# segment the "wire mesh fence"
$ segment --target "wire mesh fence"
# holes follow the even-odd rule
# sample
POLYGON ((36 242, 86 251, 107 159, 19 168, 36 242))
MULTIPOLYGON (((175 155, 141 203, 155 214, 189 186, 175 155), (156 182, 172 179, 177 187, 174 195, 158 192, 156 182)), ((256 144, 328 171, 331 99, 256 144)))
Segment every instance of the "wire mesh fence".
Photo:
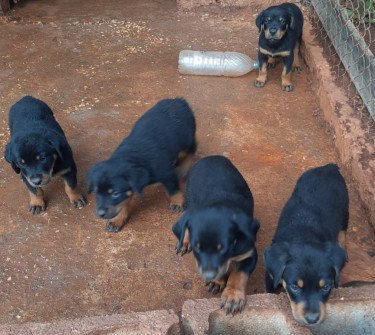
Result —
POLYGON ((310 8, 309 17, 323 46, 325 54, 329 60, 332 72, 341 85, 347 90, 348 96, 355 110, 360 113, 361 117, 365 118, 369 115, 373 118, 366 122, 369 132, 373 133, 375 140, 375 128, 373 120, 375 120, 375 58, 373 53, 375 50, 375 0, 306 0, 302 3, 310 8))

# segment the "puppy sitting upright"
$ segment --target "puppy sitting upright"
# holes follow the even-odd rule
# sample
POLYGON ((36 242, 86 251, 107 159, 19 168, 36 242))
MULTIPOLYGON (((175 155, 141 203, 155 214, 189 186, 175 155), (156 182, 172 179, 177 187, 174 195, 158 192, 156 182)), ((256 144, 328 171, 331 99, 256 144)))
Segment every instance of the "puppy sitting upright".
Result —
POLYGON ((124 139, 109 159, 96 164, 90 169, 88 174, 89 192, 94 192, 97 200, 96 212, 99 217, 109 220, 106 225, 106 229, 111 232, 119 232, 128 219, 130 210, 129 204, 134 193, 141 195, 144 188, 151 184, 160 182, 164 185, 170 197, 170 207, 173 212, 183 211, 184 205, 184 197, 179 187, 179 180, 185 177, 192 163, 192 157, 196 150, 195 131, 195 120, 191 109, 183 98, 161 100, 141 117, 135 124, 129 136, 124 139))
POLYGON ((65 190, 74 207, 83 207, 86 203, 84 198, 78 188, 76 175, 77 171, 72 152, 62 129, 55 119, 52 110, 42 101, 30 96, 26 96, 11 107, 9 115, 9 124, 11 135, 11 141, 6 145, 5 156, 6 160, 12 167, 17 174, 21 173, 21 177, 28 189, 31 197, 29 211, 34 214, 38 214, 46 209, 46 205, 43 196, 44 193, 41 187, 47 185, 53 176, 60 175, 64 179, 65 185, 65 190))
POLYGON ((298 55, 300 44, 302 39, 303 17, 301 10, 295 5, 291 3, 285 3, 278 6, 272 6, 261 12, 256 19, 256 24, 260 31, 258 56, 259 64, 259 74, 253 85, 257 87, 263 87, 267 80, 267 69, 275 66, 275 57, 283 57, 284 66, 281 78, 282 82, 282 90, 287 91, 293 91, 293 85, 290 79, 292 70, 297 73, 301 72, 298 55))
POLYGON ((345 235, 348 224, 348 194, 345 182, 336 165, 331 164, 309 170, 300 177, 292 194, 282 211, 277 229, 271 245, 264 253, 264 261, 266 269, 266 291, 272 293, 281 282, 289 297, 294 318, 302 325, 312 325, 321 323, 325 317, 325 305, 333 286, 338 286, 341 271, 347 259, 345 249, 345 235))
POLYGON ((193 166, 189 174, 186 191, 186 211, 172 229, 179 240, 175 250, 182 255, 193 250, 197 265, 198 272, 202 278, 209 282, 208 290, 214 294, 223 290, 221 308, 225 306, 227 314, 231 311, 233 315, 238 311, 242 312, 245 302, 245 291, 248 278, 255 268, 257 261, 257 251, 255 247, 256 234, 259 228, 259 222, 253 218, 253 196, 246 182, 238 170, 227 158, 220 156, 212 156, 201 159, 193 166), (232 263, 234 269, 229 270, 232 263))

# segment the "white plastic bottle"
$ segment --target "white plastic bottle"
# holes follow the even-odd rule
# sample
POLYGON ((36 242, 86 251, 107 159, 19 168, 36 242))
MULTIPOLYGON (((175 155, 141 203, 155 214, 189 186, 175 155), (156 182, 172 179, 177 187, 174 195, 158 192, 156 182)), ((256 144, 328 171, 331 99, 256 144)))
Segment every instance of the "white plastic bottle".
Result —
POLYGON ((181 50, 179 56, 179 72, 182 74, 207 75, 224 76, 235 77, 243 75, 253 70, 258 68, 258 62, 253 60, 246 55, 238 52, 227 52, 205 51, 181 50))

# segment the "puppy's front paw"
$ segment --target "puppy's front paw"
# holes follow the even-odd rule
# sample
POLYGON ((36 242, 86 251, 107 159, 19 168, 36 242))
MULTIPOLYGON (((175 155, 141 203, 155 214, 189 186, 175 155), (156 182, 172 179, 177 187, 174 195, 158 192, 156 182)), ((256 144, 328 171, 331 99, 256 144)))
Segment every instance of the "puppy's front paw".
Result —
POLYGON ((170 198, 170 202, 169 207, 173 213, 176 213, 183 212, 185 208, 184 201, 184 194, 180 191, 174 195, 170 198))
POLYGON ((116 232, 114 233, 120 232, 122 228, 126 223, 127 222, 123 222, 123 224, 121 225, 116 225, 114 224, 110 221, 109 220, 106 224, 106 230, 109 232, 116 232))
POLYGON ((180 253, 182 257, 185 253, 190 253, 192 250, 190 243, 186 244, 188 245, 184 245, 180 248, 179 249, 179 244, 176 245, 176 254, 179 254, 180 253))
POLYGON ((265 86, 265 82, 260 81, 256 80, 254 82, 254 86, 257 87, 264 87, 265 86))
POLYGON ((185 206, 184 205, 170 204, 169 206, 170 210, 174 213, 179 213, 184 211, 185 210, 185 206))
POLYGON ((220 292, 223 292, 227 282, 227 278, 223 278, 223 279, 216 280, 207 282, 206 284, 208 287, 207 286, 207 291, 212 293, 214 295, 220 292))
POLYGON ((290 84, 291 85, 282 85, 282 90, 288 92, 292 92, 294 90, 294 86, 290 84))
POLYGON ((74 200, 72 203, 73 207, 77 208, 81 208, 85 206, 87 204, 85 198, 83 196, 79 196, 81 197, 77 200, 74 200))
POLYGON ((41 205, 34 205, 30 204, 29 209, 29 211, 33 214, 39 214, 44 211, 46 210, 46 204, 44 203, 41 205))
POLYGON ((246 293, 241 290, 235 289, 230 287, 226 287, 223 292, 222 296, 221 305, 220 307, 226 309, 226 314, 227 316, 230 312, 234 316, 237 312, 241 313, 244 307, 245 303, 245 294, 246 293))

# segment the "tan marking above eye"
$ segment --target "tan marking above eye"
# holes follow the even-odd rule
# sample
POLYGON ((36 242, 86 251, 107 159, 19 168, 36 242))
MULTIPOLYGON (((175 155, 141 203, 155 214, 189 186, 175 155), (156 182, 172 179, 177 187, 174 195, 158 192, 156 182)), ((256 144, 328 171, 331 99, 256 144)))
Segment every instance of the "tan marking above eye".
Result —
POLYGON ((200 242, 196 243, 196 248, 199 249, 200 249, 200 243, 198 243, 200 242))
POLYGON ((269 22, 272 20, 269 16, 267 19, 268 23, 269 22))
POLYGON ((40 156, 38 154, 36 157, 37 160, 40 160, 40 156))
POLYGON ((108 189, 108 193, 110 194, 113 193, 113 189, 108 189))
POLYGON ((298 287, 303 288, 304 284, 303 280, 299 279, 297 282, 298 287))
POLYGON ((217 250, 220 251, 222 249, 222 245, 219 243, 217 246, 217 250))
POLYGON ((321 288, 325 286, 326 282, 325 284, 325 280, 321 279, 319 282, 319 285, 321 288))
POLYGON ((233 243, 233 245, 236 245, 237 241, 237 239, 235 239, 233 243))
POLYGON ((24 164, 25 164, 25 160, 23 159, 21 159, 21 163, 24 164))
POLYGON ((284 19, 280 17, 279 20, 279 22, 282 22, 283 20, 284 19))
POLYGON ((127 197, 128 196, 130 196, 134 193, 130 190, 126 192, 127 197))

